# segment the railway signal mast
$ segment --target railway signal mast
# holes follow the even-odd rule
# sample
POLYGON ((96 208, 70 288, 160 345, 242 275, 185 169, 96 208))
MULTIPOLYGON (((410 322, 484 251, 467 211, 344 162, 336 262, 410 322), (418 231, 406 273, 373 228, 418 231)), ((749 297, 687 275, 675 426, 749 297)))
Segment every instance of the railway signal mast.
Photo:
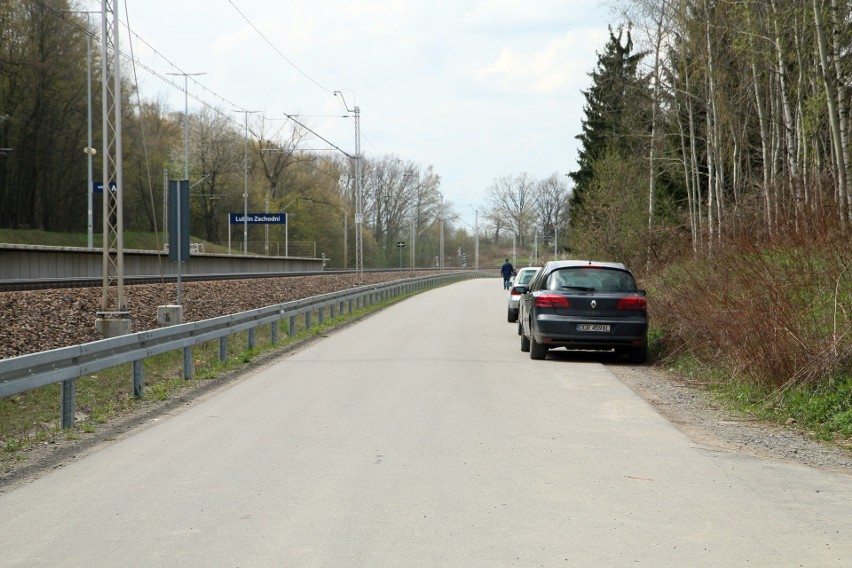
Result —
POLYGON ((105 190, 103 194, 103 240, 102 244, 103 258, 103 284, 100 308, 96 315, 96 329, 105 338, 123 335, 131 332, 131 321, 124 292, 123 229, 123 182, 122 159, 121 90, 118 0, 102 0, 102 120, 103 133, 102 172, 105 190))

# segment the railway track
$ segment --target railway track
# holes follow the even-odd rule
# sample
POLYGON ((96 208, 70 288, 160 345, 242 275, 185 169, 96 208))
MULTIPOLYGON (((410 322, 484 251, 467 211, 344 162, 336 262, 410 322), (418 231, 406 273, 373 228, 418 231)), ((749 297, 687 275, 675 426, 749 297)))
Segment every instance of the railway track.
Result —
MULTIPOLYGON (((0 359, 94 341, 101 339, 93 324, 101 301, 100 278, 93 286, 92 279, 85 279, 90 285, 81 287, 79 279, 68 279, 66 288, 57 288, 53 282, 49 286, 18 292, 0 293, 0 359)), ((352 288, 354 284, 354 271, 329 271, 309 274, 286 273, 281 275, 259 274, 252 279, 246 274, 222 275, 228 277, 184 282, 183 293, 184 317, 185 322, 197 321, 352 288)), ((156 316, 157 306, 175 303, 174 279, 156 277, 149 283, 141 283, 134 279, 135 285, 124 287, 134 332, 158 328, 156 316)), ((383 271, 364 272, 364 284, 375 284, 408 277, 408 271, 383 271)))

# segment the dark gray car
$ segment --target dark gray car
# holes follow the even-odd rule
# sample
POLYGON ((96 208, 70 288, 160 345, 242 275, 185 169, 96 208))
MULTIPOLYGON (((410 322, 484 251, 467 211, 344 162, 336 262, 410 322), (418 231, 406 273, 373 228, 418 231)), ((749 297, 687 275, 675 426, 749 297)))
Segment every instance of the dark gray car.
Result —
POLYGON ((522 294, 519 304, 519 332, 521 336, 521 351, 529 352, 532 359, 544 359, 549 349, 559 347, 571 350, 613 350, 618 354, 627 355, 632 363, 644 363, 647 358, 647 342, 648 320, 645 291, 637 288, 634 276, 622 263, 568 260, 547 262, 528 286, 519 288, 522 294))

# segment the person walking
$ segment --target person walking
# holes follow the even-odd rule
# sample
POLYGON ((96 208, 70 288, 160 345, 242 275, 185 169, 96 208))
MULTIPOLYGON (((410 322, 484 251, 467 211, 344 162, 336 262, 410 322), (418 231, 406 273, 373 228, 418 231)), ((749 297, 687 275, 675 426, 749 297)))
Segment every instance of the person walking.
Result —
POLYGON ((508 258, 506 258, 504 263, 501 268, 501 274, 503 278, 503 285, 504 289, 509 289, 511 283, 511 279, 514 274, 514 269, 508 258))

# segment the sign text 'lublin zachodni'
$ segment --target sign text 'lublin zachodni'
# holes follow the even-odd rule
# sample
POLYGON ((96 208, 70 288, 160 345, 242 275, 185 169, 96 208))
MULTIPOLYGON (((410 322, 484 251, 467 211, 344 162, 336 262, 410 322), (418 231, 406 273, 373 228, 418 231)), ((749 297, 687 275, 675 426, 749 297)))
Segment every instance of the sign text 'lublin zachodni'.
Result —
POLYGON ((286 224, 286 213, 249 213, 246 219, 242 213, 229 213, 230 224, 243 224, 245 219, 246 224, 286 224))

